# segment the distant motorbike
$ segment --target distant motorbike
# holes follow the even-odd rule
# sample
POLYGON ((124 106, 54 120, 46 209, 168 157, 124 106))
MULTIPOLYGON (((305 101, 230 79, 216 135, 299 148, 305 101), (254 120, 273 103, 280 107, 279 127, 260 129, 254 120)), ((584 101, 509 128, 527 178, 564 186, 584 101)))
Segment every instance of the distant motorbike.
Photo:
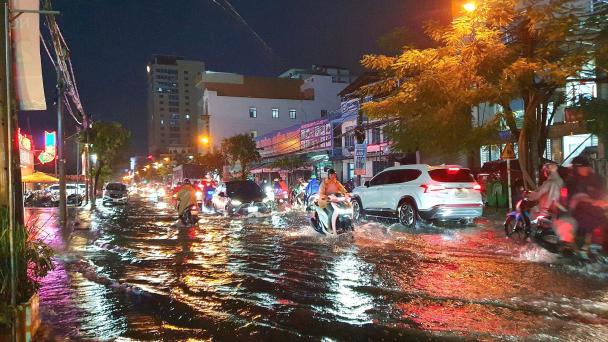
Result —
POLYGON ((281 211, 285 211, 289 205, 289 194, 287 191, 283 190, 277 191, 279 190, 275 190, 275 197, 274 195, 275 201, 275 206, 276 210, 281 211))
POLYGON ((328 195, 328 208, 322 208, 319 206, 318 199, 312 204, 311 220, 311 224, 314 230, 325 235, 338 235, 354 231, 353 216, 353 208, 349 197, 344 196, 328 195))

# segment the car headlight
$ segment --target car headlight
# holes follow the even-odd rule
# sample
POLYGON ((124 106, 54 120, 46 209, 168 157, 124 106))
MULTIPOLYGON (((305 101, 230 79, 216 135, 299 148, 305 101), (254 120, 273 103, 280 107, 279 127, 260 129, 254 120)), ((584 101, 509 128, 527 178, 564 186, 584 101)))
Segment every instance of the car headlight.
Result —
POLYGON ((241 205, 242 203, 241 201, 237 200, 232 200, 231 203, 232 205, 237 206, 241 205))
POLYGON ((166 193, 164 189, 160 189, 157 191, 157 195, 160 196, 165 196, 166 193))

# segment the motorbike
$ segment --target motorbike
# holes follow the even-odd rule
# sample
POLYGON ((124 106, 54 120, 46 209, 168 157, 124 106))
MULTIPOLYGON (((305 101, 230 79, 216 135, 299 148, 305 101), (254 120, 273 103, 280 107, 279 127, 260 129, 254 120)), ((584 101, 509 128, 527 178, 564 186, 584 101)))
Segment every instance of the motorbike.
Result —
POLYGON ((289 194, 287 191, 283 190, 275 190, 275 197, 274 195, 276 209, 279 211, 284 211, 289 205, 289 194))
POLYGON ((212 201, 213 195, 215 192, 215 188, 213 187, 207 187, 205 193, 203 205, 207 208, 212 208, 212 201))
POLYGON ((354 231, 353 216, 353 208, 349 197, 345 196, 329 195, 328 198, 328 208, 322 208, 319 206, 318 199, 312 204, 312 210, 310 214, 311 223, 314 230, 325 235, 338 235, 354 231))
POLYGON ((290 202, 292 206, 300 206, 304 205, 305 199, 305 195, 303 189, 302 191, 303 188, 299 190, 295 188, 291 190, 290 202))
POLYGON ((191 205, 190 207, 184 210, 181 214, 179 218, 183 224, 188 226, 196 224, 198 221, 199 210, 197 205, 191 205))

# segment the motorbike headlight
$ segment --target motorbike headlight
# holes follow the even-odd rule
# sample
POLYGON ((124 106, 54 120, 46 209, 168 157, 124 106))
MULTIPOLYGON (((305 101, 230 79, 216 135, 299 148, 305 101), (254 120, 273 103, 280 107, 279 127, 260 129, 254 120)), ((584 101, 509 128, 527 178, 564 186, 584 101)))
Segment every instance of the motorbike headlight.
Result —
POLYGON ((231 203, 232 205, 237 206, 241 205, 242 203, 241 201, 237 200, 232 200, 231 203))

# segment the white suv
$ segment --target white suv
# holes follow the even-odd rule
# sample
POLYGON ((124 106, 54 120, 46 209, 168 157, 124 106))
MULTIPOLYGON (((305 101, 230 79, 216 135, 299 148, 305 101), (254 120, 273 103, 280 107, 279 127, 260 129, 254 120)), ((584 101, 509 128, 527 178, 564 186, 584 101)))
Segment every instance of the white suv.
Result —
POLYGON ((400 223, 408 227, 414 227, 419 219, 428 220, 463 220, 470 221, 482 215, 483 205, 479 184, 476 183, 469 169, 458 166, 432 166, 418 164, 393 167, 387 168, 362 186, 353 189, 353 204, 356 221, 363 216, 390 217, 395 217, 399 219, 400 223))

